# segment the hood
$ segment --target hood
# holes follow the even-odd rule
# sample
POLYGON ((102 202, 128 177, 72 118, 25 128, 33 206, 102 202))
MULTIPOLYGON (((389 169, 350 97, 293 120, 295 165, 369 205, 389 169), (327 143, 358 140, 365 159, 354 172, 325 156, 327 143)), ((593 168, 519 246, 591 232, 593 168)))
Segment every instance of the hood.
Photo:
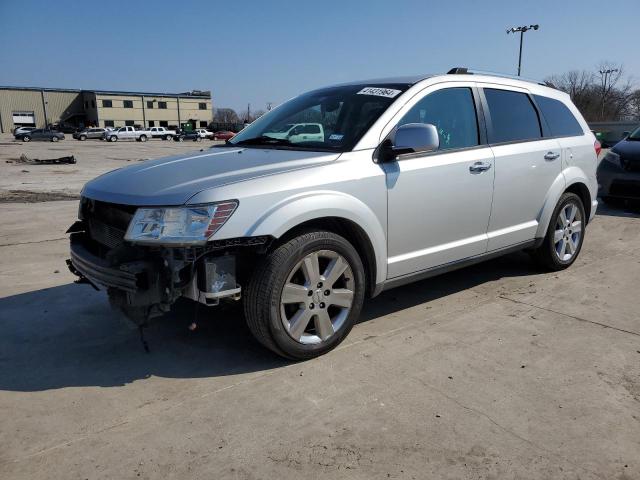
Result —
POLYGON ((109 172, 87 183, 82 191, 82 195, 99 201, 138 206, 160 205, 167 206, 184 204, 194 195, 202 191, 224 185, 331 162, 338 158, 338 153, 317 152, 251 148, 235 148, 228 147, 210 149, 145 162, 109 172))
POLYGON ((630 162, 640 164, 640 140, 626 140, 626 139, 617 143, 612 149, 613 152, 619 155, 623 161, 630 162))

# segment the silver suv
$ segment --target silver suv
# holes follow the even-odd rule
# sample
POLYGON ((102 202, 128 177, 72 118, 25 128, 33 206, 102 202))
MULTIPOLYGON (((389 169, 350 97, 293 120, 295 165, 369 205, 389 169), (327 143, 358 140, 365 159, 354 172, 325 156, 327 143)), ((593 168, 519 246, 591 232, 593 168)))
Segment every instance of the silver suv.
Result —
POLYGON ((255 337, 265 346, 287 358, 308 359, 334 349, 356 324, 365 298, 398 286, 516 250, 526 250, 547 270, 561 270, 572 264, 580 252, 587 223, 595 215, 597 143, 584 120, 566 94, 541 84, 454 69, 449 74, 357 82, 319 89, 294 98, 261 117, 225 144, 207 150, 151 161, 110 172, 88 183, 83 189, 78 221, 71 228, 71 270, 83 281, 106 289, 112 304, 141 326, 167 311, 182 296, 209 308, 223 301, 242 299, 246 320, 255 337), (298 123, 322 125, 323 138, 272 135, 298 123))

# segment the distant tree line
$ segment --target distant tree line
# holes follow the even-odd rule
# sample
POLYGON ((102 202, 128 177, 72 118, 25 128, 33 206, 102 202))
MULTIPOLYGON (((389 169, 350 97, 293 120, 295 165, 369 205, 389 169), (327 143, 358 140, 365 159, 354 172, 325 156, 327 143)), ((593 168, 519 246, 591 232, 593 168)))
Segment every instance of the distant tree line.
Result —
POLYGON ((640 89, 632 83, 631 78, 626 75, 623 65, 618 65, 611 62, 603 62, 597 66, 596 71, 580 70, 575 70, 546 78, 547 83, 569 94, 573 102, 583 115, 587 121, 619 121, 640 120, 640 89))

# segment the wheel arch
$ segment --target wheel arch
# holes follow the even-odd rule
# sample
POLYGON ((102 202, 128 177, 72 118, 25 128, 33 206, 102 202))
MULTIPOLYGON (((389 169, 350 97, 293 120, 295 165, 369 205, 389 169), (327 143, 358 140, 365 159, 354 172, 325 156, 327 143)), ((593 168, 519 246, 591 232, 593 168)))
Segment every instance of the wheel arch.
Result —
POLYGON ((376 285, 383 283, 386 278, 386 235, 382 225, 373 211, 360 200, 350 195, 339 192, 308 192, 282 201, 272 207, 248 230, 247 235, 272 235, 278 244, 305 230, 314 229, 330 231, 346 238, 356 249, 364 264, 367 277, 367 293, 371 295, 378 291, 376 285))
POLYGON ((374 248, 367 234, 357 223, 343 217, 318 217, 298 224, 287 231, 274 243, 274 247, 291 239, 307 231, 314 230, 328 231, 334 233, 343 237, 351 243, 362 260, 365 272, 365 276, 367 280, 366 291, 367 296, 374 296, 376 281, 377 262, 374 248))
POLYGON ((591 193, 588 187, 589 181, 585 174, 578 168, 572 167, 561 173, 554 181, 547 194, 544 205, 540 212, 538 220, 538 228, 536 234, 536 238, 544 238, 546 234, 551 217, 557 203, 562 195, 567 192, 571 192, 577 194, 582 200, 585 210, 585 221, 588 222, 592 211, 591 193))

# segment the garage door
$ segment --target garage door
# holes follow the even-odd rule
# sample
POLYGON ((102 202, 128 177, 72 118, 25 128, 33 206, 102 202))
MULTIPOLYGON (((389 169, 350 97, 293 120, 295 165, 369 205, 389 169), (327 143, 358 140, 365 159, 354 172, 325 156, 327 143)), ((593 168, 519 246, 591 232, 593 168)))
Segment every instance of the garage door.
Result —
POLYGON ((31 126, 35 126, 35 115, 33 111, 18 111, 16 112, 12 112, 13 123, 14 125, 31 126))

